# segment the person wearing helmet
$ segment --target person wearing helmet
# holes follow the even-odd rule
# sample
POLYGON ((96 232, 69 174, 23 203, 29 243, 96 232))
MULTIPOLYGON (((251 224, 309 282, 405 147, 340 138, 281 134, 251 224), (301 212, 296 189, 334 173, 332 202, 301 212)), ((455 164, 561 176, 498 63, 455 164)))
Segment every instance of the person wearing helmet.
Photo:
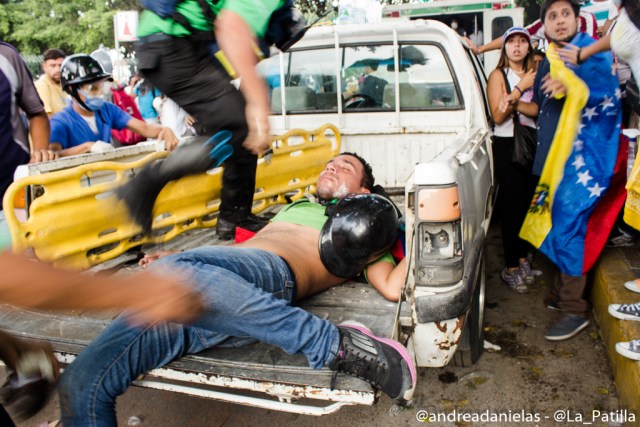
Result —
POLYGON ((395 208, 390 201, 372 193, 374 181, 370 166, 354 153, 343 153, 329 162, 318 178, 316 200, 302 199, 284 208, 252 238, 234 246, 207 246, 163 257, 150 266, 155 271, 176 271, 191 279, 204 296, 206 311, 189 326, 158 324, 141 328, 131 326, 126 317, 117 317, 65 370, 58 387, 63 425, 86 425, 97 418, 105 425, 115 425, 115 401, 139 375, 166 364, 179 357, 201 351, 237 337, 251 337, 258 341, 278 346, 290 354, 300 353, 305 355, 310 366, 316 369, 324 367, 362 378, 394 399, 410 400, 416 384, 415 363, 403 345, 393 340, 376 337, 362 325, 336 325, 295 306, 296 302, 337 285, 366 268, 369 282, 387 299, 398 301, 407 269, 404 259, 395 267, 393 260, 383 260, 367 265, 387 249, 395 237, 397 221, 395 208))
POLYGON ((62 156, 67 156, 93 152, 101 152, 110 151, 114 149, 110 144, 112 129, 121 130, 125 128, 148 138, 154 138, 164 141, 166 150, 172 150, 177 146, 178 140, 170 129, 153 124, 146 123, 131 116, 112 103, 105 101, 103 86, 106 81, 112 81, 111 75, 105 72, 97 60, 86 54, 77 54, 68 57, 64 60, 61 70, 61 83, 63 90, 71 96, 73 102, 62 111, 51 117, 51 138, 50 147, 62 156))

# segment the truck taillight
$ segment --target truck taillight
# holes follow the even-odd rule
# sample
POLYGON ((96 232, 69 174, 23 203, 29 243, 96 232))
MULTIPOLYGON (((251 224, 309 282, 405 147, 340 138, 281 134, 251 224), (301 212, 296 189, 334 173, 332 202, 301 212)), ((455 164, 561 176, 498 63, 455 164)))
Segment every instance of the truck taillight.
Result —
POLYGON ((415 277, 417 285, 440 286, 453 284, 462 279, 463 271, 463 256, 461 225, 461 217, 457 186, 453 185, 443 186, 422 187, 417 189, 416 220, 416 266, 415 277))

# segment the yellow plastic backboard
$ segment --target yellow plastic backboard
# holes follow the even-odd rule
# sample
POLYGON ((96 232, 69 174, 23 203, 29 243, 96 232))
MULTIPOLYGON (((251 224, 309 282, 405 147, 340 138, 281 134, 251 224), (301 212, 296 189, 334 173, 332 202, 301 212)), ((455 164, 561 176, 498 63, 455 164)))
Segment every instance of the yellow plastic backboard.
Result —
MULTIPOLYGON (((68 169, 26 177, 11 184, 4 197, 3 206, 11 234, 13 250, 20 253, 31 248, 38 259, 53 262, 55 266, 73 269, 84 269, 113 258, 133 247, 148 243, 165 242, 188 230, 217 225, 222 168, 212 169, 206 173, 185 177, 169 183, 160 193, 153 210, 154 217, 153 230, 149 235, 142 234, 141 228, 129 219, 125 205, 115 197, 114 189, 125 183, 132 172, 147 163, 168 156, 166 152, 151 154, 142 159, 130 163, 102 162, 91 163, 68 169), (39 195, 28 207, 28 220, 18 220, 20 210, 15 204, 16 196, 28 186, 37 186, 39 195)), ((272 138, 273 155, 258 160, 253 212, 258 213, 270 206, 287 202, 285 194, 295 201, 306 192, 314 192, 317 178, 329 160, 339 154, 341 139, 338 129, 332 125, 325 125, 313 131, 296 129, 272 138)))

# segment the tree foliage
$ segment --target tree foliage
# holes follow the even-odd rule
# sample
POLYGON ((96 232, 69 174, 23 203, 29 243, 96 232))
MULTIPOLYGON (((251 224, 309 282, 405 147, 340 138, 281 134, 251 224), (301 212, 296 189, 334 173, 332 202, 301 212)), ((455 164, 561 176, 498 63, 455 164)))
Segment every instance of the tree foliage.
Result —
POLYGON ((113 17, 117 10, 131 10, 137 7, 136 0, 26 0, 10 0, 0 3, 0 38, 14 45, 21 52, 25 54, 39 54, 48 48, 53 47, 61 48, 68 53, 89 52, 94 50, 101 44, 108 46, 114 46, 113 17))

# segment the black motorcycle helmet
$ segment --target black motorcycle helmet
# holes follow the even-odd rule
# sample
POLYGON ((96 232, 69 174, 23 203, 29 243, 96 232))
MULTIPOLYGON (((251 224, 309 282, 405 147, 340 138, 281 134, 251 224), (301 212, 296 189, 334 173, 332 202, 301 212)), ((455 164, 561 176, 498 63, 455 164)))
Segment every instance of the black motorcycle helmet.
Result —
POLYGON ((89 109, 80 98, 78 94, 78 88, 82 85, 104 80, 108 80, 113 81, 111 74, 105 72, 100 64, 97 60, 86 54, 75 54, 65 58, 61 67, 61 73, 60 80, 62 89, 69 94, 81 104, 84 108, 89 109))
POLYGON ((320 257, 325 267, 333 274, 339 277, 346 278, 354 277, 363 270, 368 263, 383 255, 393 244, 397 237, 398 217, 396 209, 392 202, 381 196, 374 194, 361 194, 357 195, 348 195, 338 202, 333 213, 321 230, 319 242, 320 257))

